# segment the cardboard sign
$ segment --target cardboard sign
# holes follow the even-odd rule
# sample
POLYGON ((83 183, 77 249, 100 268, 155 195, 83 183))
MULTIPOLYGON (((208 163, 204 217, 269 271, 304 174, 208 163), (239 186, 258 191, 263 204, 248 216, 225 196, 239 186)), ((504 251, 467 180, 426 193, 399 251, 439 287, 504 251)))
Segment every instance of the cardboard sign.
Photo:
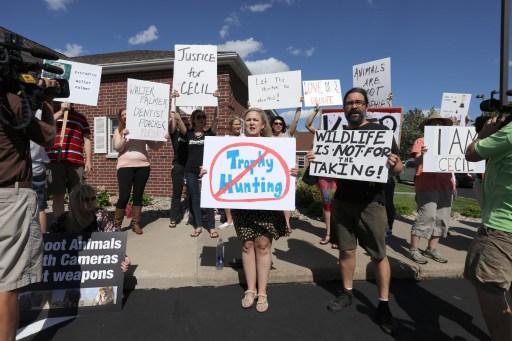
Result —
POLYGON ((56 101, 67 102, 92 106, 97 106, 100 85, 101 81, 102 67, 100 66, 74 62, 59 59, 58 61, 46 60, 43 63, 59 67, 64 70, 63 74, 59 75, 43 71, 42 77, 46 78, 61 79, 65 79, 69 81, 70 96, 67 98, 55 98, 56 101))
POLYGON ((127 99, 126 126, 129 131, 128 137, 132 139, 161 141, 165 141, 168 129, 170 85, 133 79, 128 79, 127 84, 127 99))
POLYGON ((391 151, 393 132, 389 130, 317 130, 315 133, 313 151, 315 155, 315 159, 310 162, 310 174, 318 176, 336 178, 365 181, 386 183, 388 179, 387 159, 391 151))
MULTIPOLYGON (((369 108, 367 111, 367 119, 371 121, 374 120, 387 127, 394 132, 394 137, 398 146, 400 144, 401 134, 402 108, 369 108)), ((323 111, 321 122, 321 130, 332 130, 341 129, 348 124, 343 109, 328 109, 323 111)))
POLYGON ((466 126, 466 120, 469 110, 470 103, 471 99, 471 94, 447 93, 443 93, 440 113, 442 117, 450 118, 453 122, 454 125, 461 126, 466 126))
POLYGON ((353 87, 360 87, 366 90, 369 98, 368 107, 392 107, 391 74, 391 58, 386 58, 378 60, 352 66, 353 68, 353 87))
POLYGON ((43 234, 43 265, 42 282, 31 285, 23 289, 18 298, 19 302, 21 321, 28 321, 41 314, 55 316, 77 315, 78 313, 91 312, 100 310, 121 310, 124 276, 120 266, 126 254, 126 244, 127 232, 96 232, 87 234, 69 234, 57 233, 43 234))
POLYGON ((296 143, 294 138, 277 138, 215 137, 207 136, 205 140, 204 163, 208 173, 203 177, 201 196, 201 207, 271 210, 295 210, 295 178, 290 175, 290 169, 295 166, 295 151, 296 143))
POLYGON ((249 97, 250 106, 266 110, 269 109, 280 109, 301 107, 300 98, 302 96, 301 83, 301 71, 291 71, 269 74, 252 75, 248 77, 249 97))
POLYGON ((343 105, 342 94, 340 80, 317 80, 315 81, 303 81, 303 86, 304 102, 306 107, 313 107, 317 105, 322 106, 343 105))
POLYGON ((178 91, 180 96, 176 98, 176 106, 218 106, 218 100, 213 95, 217 89, 217 46, 213 45, 175 45, 175 54, 173 76, 173 89, 178 91))
POLYGON ((424 145, 429 149, 423 156, 423 172, 451 173, 485 173, 485 161, 475 162, 470 162, 465 160, 465 153, 467 148, 477 136, 477 134, 474 127, 433 126, 426 126, 424 133, 424 145))

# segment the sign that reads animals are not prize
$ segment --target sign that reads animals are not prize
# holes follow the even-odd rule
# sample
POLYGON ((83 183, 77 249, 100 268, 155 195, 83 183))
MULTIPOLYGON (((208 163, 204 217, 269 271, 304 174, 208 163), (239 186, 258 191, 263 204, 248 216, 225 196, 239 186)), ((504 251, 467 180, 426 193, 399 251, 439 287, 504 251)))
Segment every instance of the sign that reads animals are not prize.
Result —
POLYGON ((427 152, 423 155, 423 172, 451 173, 485 173, 485 161, 475 162, 470 162, 465 159, 465 153, 467 148, 476 137, 477 135, 474 127, 438 126, 425 126, 424 145, 428 148, 427 152))
POLYGON ((386 183, 388 176, 387 160, 388 156, 391 152, 391 148, 393 137, 393 132, 389 130, 317 130, 315 133, 313 150, 316 158, 310 162, 310 174, 318 176, 356 180, 386 183))
POLYGON ((391 57, 378 60, 353 66, 353 87, 360 87, 366 90, 369 98, 368 107, 373 107, 377 108, 382 107, 392 107, 391 75, 391 57))
POLYGON ((290 176, 290 169, 295 166, 295 139, 291 138, 237 137, 213 137, 207 136, 205 140, 204 158, 203 162, 208 172, 203 178, 201 197, 201 207, 273 210, 295 210, 295 179, 290 176))
POLYGON ((132 139, 161 141, 165 141, 168 130, 169 103, 170 85, 133 79, 128 79, 127 94, 126 126, 129 131, 128 137, 132 139))
POLYGON ((302 95, 301 82, 301 71, 291 71, 269 74, 252 75, 248 77, 249 86, 249 101, 251 106, 260 108, 265 110, 270 109, 276 109, 295 108, 301 106, 300 99, 302 95))

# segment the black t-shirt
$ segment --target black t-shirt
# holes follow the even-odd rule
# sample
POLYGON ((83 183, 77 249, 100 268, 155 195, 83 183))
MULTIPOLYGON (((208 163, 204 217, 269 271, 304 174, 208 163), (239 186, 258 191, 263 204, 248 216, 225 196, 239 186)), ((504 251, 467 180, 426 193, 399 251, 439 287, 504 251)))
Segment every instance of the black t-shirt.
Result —
POLYGON ((187 160, 188 148, 188 142, 186 136, 186 135, 181 134, 177 129, 172 135, 172 142, 174 153, 174 158, 173 162, 183 166, 185 166, 187 160))
MULTIPOLYGON (((335 198, 342 201, 348 201, 356 203, 366 204, 375 201, 385 204, 385 191, 386 183, 369 182, 363 181, 343 179, 337 179, 337 189, 335 193, 335 198)), ((385 126, 378 123, 369 123, 361 127, 352 129, 347 127, 344 129, 349 130, 390 130, 385 126)), ((399 149, 394 138, 393 139, 391 150, 393 154, 399 154, 399 149)))
POLYGON ((196 136, 194 129, 187 130, 186 139, 188 147, 188 153, 187 160, 185 166, 185 172, 198 173, 200 168, 203 164, 203 160, 204 146, 205 136, 216 136, 210 129, 204 132, 200 136, 196 136))

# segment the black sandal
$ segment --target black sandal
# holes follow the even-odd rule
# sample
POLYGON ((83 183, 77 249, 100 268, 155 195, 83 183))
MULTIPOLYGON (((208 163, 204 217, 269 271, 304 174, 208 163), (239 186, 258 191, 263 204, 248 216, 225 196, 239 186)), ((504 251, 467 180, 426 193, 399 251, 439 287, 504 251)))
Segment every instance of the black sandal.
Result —
POLYGON ((176 222, 174 221, 170 221, 169 226, 169 228, 176 228, 176 222))

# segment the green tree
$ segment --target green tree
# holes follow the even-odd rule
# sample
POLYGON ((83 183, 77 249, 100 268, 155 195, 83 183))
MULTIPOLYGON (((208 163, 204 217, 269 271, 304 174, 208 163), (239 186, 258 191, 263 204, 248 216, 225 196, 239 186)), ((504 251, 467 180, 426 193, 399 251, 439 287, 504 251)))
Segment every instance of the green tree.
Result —
MULTIPOLYGON (((410 158, 409 153, 412 146, 415 140, 423 135, 423 131, 420 126, 423 121, 424 121, 425 117, 421 109, 415 108, 410 110, 403 116, 403 120, 401 130, 400 158, 404 161, 410 158)), ((429 113, 433 112, 435 110, 432 108, 429 113)))

